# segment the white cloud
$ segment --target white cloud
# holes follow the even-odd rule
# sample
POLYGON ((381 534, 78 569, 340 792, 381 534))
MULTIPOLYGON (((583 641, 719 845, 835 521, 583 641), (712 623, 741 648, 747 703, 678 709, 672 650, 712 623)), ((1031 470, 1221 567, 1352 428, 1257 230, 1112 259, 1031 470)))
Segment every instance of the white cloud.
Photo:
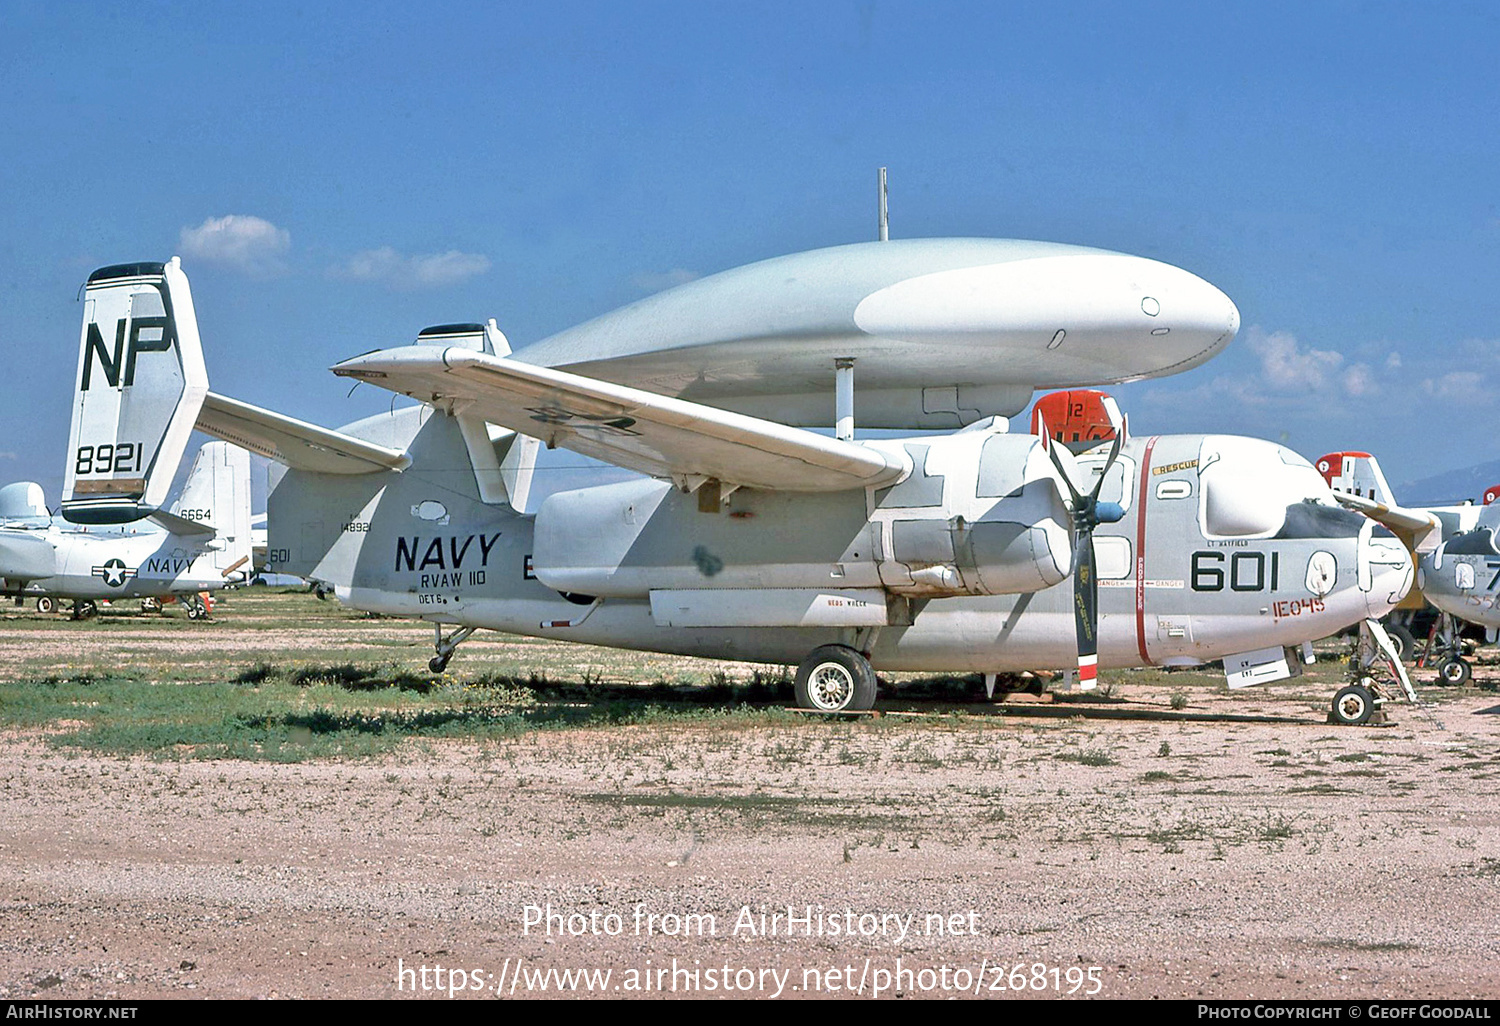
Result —
POLYGON ((1312 349, 1303 349, 1295 336, 1286 332, 1267 333, 1258 326, 1252 326, 1247 334, 1247 345, 1259 358, 1266 383, 1275 389, 1287 391, 1309 391, 1322 390, 1328 385, 1331 376, 1343 363, 1344 357, 1337 352, 1312 349))
POLYGON ((699 273, 682 268, 675 268, 665 272, 640 272, 630 278, 631 284, 644 291, 653 293, 671 288, 699 278, 699 273))
POLYGON ((282 257, 290 248, 290 233, 259 217, 248 215, 229 215, 219 218, 209 218, 195 228, 184 227, 180 233, 180 246, 183 256, 227 265, 252 274, 275 274, 283 269, 282 257))
POLYGON ((332 270, 334 276, 353 280, 379 282, 403 289, 442 287, 464 281, 487 272, 493 266, 487 256, 451 250, 440 254, 404 256, 390 246, 359 252, 332 270))
POLYGON ((1349 366, 1343 376, 1343 389, 1349 395, 1355 397, 1371 397, 1379 394, 1381 390, 1372 370, 1368 365, 1361 363, 1349 366))
POLYGON ((1436 378, 1425 379, 1422 383, 1422 390, 1428 396, 1441 401, 1477 405, 1483 403, 1486 399, 1488 393, 1484 374, 1473 371, 1454 371, 1436 378))

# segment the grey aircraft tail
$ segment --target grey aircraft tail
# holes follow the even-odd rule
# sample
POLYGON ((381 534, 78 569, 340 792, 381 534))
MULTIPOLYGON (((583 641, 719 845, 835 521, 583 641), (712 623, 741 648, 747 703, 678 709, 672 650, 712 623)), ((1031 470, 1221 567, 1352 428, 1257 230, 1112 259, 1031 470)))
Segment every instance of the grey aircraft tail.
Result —
POLYGON ((188 282, 175 258, 167 264, 145 263, 117 265, 96 270, 85 285, 83 322, 61 509, 66 520, 84 524, 117 524, 135 521, 161 510, 209 387, 188 282))

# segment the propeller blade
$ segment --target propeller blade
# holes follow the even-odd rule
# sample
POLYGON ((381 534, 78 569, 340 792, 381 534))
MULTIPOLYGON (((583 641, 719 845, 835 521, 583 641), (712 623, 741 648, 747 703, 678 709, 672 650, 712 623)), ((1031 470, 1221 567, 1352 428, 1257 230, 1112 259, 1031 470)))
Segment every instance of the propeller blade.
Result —
POLYGON ((1109 471, 1115 463, 1123 447, 1125 432, 1122 424, 1116 426, 1114 439, 1108 456, 1090 495, 1091 502, 1097 500, 1109 471))
POLYGON ((1097 688, 1098 640, 1098 600, 1093 530, 1101 522, 1113 523, 1123 518, 1124 510, 1119 503, 1098 501, 1110 469, 1116 464, 1128 436, 1128 422, 1113 397, 1105 397, 1102 404, 1113 430, 1112 445, 1091 489, 1085 494, 1079 487, 1080 471, 1073 454, 1068 448, 1051 437, 1044 418, 1037 417, 1042 442, 1055 471, 1052 476, 1060 483, 1059 494, 1069 501, 1075 541, 1073 550, 1074 608, 1080 690, 1088 691, 1097 688))
POLYGON ((1079 688, 1084 691, 1093 690, 1097 685, 1098 642, 1097 635, 1097 583, 1095 575, 1095 556, 1091 527, 1079 530, 1073 556, 1075 633, 1077 642, 1079 688))
POLYGON ((1078 479, 1079 471, 1073 453, 1064 445, 1051 437, 1043 420, 1040 425, 1042 429, 1040 437, 1043 448, 1049 457, 1054 469, 1053 477, 1060 485, 1059 494, 1075 508, 1082 495, 1075 483, 1078 479))

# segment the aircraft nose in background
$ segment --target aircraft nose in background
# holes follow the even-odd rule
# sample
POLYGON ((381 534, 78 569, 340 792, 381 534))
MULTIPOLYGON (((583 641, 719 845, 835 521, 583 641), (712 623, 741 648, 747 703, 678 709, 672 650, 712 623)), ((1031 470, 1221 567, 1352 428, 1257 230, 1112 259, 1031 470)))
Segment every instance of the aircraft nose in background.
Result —
POLYGON ((1414 566, 1409 550, 1395 538, 1375 536, 1372 532, 1363 535, 1360 540, 1359 562, 1368 566, 1369 586, 1366 592, 1366 604, 1369 616, 1378 619, 1390 612, 1408 593, 1414 581, 1414 566))

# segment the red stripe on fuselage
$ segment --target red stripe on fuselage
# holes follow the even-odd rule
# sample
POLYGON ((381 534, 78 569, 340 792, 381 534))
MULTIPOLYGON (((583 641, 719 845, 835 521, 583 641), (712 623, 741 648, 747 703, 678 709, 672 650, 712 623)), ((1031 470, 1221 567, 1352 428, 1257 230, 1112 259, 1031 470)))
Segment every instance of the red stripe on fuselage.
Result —
POLYGON ((1140 470, 1140 482, 1137 506, 1137 531, 1135 568, 1136 578, 1135 594, 1136 598, 1136 629, 1139 654, 1146 665, 1153 664, 1147 649, 1145 629, 1145 592, 1146 570, 1145 566, 1146 538, 1146 520, 1151 458, 1154 447, 1160 436, 1152 436, 1147 440, 1140 470))

